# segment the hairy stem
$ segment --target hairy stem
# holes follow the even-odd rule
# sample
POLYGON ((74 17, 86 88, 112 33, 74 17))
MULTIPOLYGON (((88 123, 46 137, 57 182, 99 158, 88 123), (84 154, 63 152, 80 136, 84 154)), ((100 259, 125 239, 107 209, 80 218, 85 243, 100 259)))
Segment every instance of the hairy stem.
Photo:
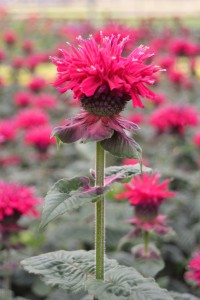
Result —
POLYGON ((148 231, 144 231, 144 236, 143 234, 144 241, 144 245, 145 255, 148 256, 149 256, 149 237, 150 239, 149 232, 148 231))
MULTIPOLYGON (((96 260, 96 279, 104 279, 104 264, 105 242, 105 225, 104 220, 105 216, 104 209, 104 196, 101 196, 97 203, 96 204, 96 216, 95 221, 96 219, 95 228, 95 238, 96 260)), ((99 141, 96 144, 96 180, 95 185, 98 186, 104 186, 104 173, 105 155, 104 150, 101 146, 99 141)))

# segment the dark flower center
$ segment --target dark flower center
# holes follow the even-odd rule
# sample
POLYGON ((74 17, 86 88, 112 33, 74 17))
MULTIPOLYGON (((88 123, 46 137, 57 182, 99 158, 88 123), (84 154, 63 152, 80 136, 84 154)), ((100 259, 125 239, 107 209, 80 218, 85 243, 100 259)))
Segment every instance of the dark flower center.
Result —
POLYGON ((81 104, 84 109, 88 112, 99 116, 111 116, 119 114, 124 108, 128 100, 129 101, 130 100, 130 96, 121 92, 117 90, 110 91, 106 90, 102 91, 104 92, 98 90, 93 96, 88 97, 84 95, 81 99, 81 104))

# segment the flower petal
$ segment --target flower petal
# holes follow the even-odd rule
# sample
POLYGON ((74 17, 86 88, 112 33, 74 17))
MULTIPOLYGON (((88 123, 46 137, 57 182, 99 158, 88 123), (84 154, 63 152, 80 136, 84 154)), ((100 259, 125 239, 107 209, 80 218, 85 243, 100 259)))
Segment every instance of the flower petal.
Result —
POLYGON ((85 129, 85 125, 84 127, 83 124, 81 121, 71 125, 66 125, 57 127, 53 129, 52 136, 56 136, 57 137, 64 143, 72 143, 77 141, 81 139, 84 134, 85 129))
POLYGON ((81 142, 97 141, 101 141, 109 138, 113 135, 114 131, 110 126, 108 126, 104 123, 103 123, 101 118, 94 123, 90 124, 86 126, 83 137, 82 136, 81 142))

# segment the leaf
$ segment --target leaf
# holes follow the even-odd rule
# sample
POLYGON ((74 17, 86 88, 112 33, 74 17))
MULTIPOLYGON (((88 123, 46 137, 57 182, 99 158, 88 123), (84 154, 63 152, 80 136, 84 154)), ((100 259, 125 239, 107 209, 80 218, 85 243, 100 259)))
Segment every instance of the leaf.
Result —
POLYGON ((183 294, 175 292, 170 292, 170 293, 174 300, 200 300, 200 298, 197 298, 196 296, 186 293, 183 294))
POLYGON ((46 196, 42 214, 42 218, 40 226, 41 230, 43 228, 50 222, 59 216, 65 213, 73 210, 78 208, 87 203, 93 202, 97 201, 100 195, 103 194, 104 189, 101 187, 89 187, 89 179, 83 176, 81 177, 75 177, 71 179, 62 179, 55 183, 46 196))
POLYGON ((102 147, 107 151, 111 153, 111 154, 119 157, 134 158, 139 159, 137 160, 141 161, 141 155, 142 151, 140 147, 134 140, 130 138, 126 135, 115 131, 111 138, 107 139, 104 140, 100 142, 102 147))
MULTIPOLYGON (((85 287, 85 282, 88 277, 95 276, 95 258, 94 251, 86 251, 82 250, 74 251, 64 251, 60 251, 52 252, 29 258, 25 259, 21 263, 26 271, 36 274, 40 275, 42 280, 47 284, 53 286, 57 285, 57 286, 66 290, 69 292, 78 292, 85 287)), ((105 270, 112 268, 114 268, 118 263, 114 260, 105 259, 105 270)))
POLYGON ((68 251, 60 251, 49 253, 26 259, 22 263, 23 266, 28 272, 40 275, 42 280, 44 280, 46 284, 55 285, 68 291, 69 292, 78 292, 87 289, 89 293, 94 296, 99 300, 147 300, 173 300, 173 298, 168 294, 166 290, 161 289, 155 282, 154 280, 146 279, 135 270, 135 268, 118 265, 117 261, 105 258, 105 281, 95 279, 95 255, 94 251, 87 252, 83 250, 70 252, 68 251))
POLYGON ((99 300, 148 300, 173 300, 173 298, 168 294, 166 290, 162 289, 156 284, 154 280, 146 279, 135 270, 134 268, 122 266, 118 266, 106 272, 104 280, 88 279, 86 283, 86 286, 90 294, 94 295, 99 300))
MULTIPOLYGON (((141 174, 141 168, 139 162, 138 164, 132 165, 116 166, 112 166, 105 169, 105 176, 109 178, 110 177, 115 175, 119 182, 126 182, 130 180, 131 178, 140 174, 141 174)), ((143 172, 147 172, 148 173, 152 172, 152 169, 145 166, 142 166, 142 168, 143 172)))

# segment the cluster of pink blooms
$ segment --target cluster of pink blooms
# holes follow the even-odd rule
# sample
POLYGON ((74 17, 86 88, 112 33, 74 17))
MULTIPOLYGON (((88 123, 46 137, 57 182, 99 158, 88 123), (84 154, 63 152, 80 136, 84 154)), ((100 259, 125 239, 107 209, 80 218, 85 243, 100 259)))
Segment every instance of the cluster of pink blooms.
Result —
POLYGON ((143 173, 142 176, 137 176, 133 178, 130 182, 124 185, 124 190, 119 194, 115 197, 119 200, 126 199, 129 201, 130 205, 135 207, 135 216, 130 220, 128 222, 135 226, 136 230, 147 230, 145 231, 154 230, 158 234, 162 234, 167 232, 171 229, 166 226, 167 222, 167 218, 163 215, 159 215, 159 208, 163 201, 175 196, 175 192, 172 192, 168 189, 169 179, 167 179, 160 183, 160 174, 149 174, 143 173))
POLYGON ((200 287, 200 252, 197 252, 194 256, 190 261, 187 267, 188 271, 185 273, 185 277, 188 281, 192 281, 196 286, 200 287))
POLYGON ((48 148, 51 144, 55 144, 55 138, 50 138, 52 130, 52 128, 48 125, 44 126, 38 126, 30 129, 26 132, 25 137, 25 143, 28 145, 33 145, 38 151, 45 154, 48 148))
POLYGON ((150 117, 150 124, 156 128, 159 133, 167 132, 170 133, 174 133, 183 134, 186 128, 189 127, 193 127, 198 125, 199 121, 199 114, 195 107, 191 105, 173 104, 166 104, 153 112, 150 117))
POLYGON ((23 109, 25 110, 20 111, 16 117, 16 126, 19 128, 24 129, 31 128, 36 126, 45 125, 49 122, 49 118, 47 113, 41 110, 37 109, 29 108, 23 109))
POLYGON ((0 121, 0 144, 3 143, 13 140, 16 136, 16 132, 15 123, 13 119, 3 119, 1 120, 0 121))
POLYGON ((40 198, 35 197, 32 189, 23 185, 14 183, 10 183, 2 181, 0 181, 0 220, 1 222, 6 221, 7 218, 17 214, 17 215, 21 216, 23 215, 27 216, 32 215, 36 217, 40 214, 36 208, 41 202, 40 198))

